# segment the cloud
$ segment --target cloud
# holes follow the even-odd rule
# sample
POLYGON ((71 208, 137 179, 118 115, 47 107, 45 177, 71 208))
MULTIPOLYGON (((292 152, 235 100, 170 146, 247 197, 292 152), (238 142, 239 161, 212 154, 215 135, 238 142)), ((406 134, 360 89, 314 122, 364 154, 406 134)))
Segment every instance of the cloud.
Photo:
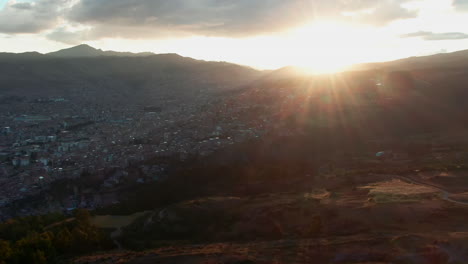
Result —
POLYGON ((17 9, 25 10, 29 10, 33 9, 34 5, 34 4, 27 2, 21 2, 19 3, 15 3, 10 5, 12 8, 17 9))
POLYGON ((90 40, 89 35, 88 37, 89 32, 88 30, 70 31, 63 27, 61 27, 46 35, 47 39, 53 40, 59 42, 71 45, 74 45, 81 44, 83 41, 90 40))
POLYGON ((435 33, 426 31, 418 31, 420 32, 416 32, 400 35, 400 37, 404 38, 419 37, 424 38, 422 39, 430 41, 441 40, 453 40, 464 39, 468 39, 468 34, 459 32, 457 32, 435 33))
POLYGON ((400 4, 390 1, 382 1, 377 3, 376 7, 368 12, 363 12, 362 15, 357 17, 357 21, 359 21, 363 23, 381 26, 398 19, 405 19, 414 18, 418 16, 418 12, 414 10, 410 10, 403 8, 400 4))
MULTIPOLYGON (((119 37, 124 38, 157 38, 190 35, 216 36, 227 37, 244 37, 261 34, 267 34, 283 31, 289 28, 295 27, 322 17, 340 20, 350 20, 343 12, 354 12, 352 20, 356 22, 381 26, 394 20, 415 17, 418 13, 403 8, 402 4, 410 0, 264 0, 138 0, 81 0, 68 12, 67 19, 73 22, 88 26, 92 29, 85 34, 91 38, 119 37), (360 13, 361 10, 371 10, 371 13, 360 13)), ((50 36, 59 42, 61 38, 70 39, 70 35, 63 32, 58 32, 50 36)), ((84 32, 77 32, 79 36, 84 32)))
POLYGON ((188 0, 143 0, 139 1, 127 0, 83 0, 74 7, 70 14, 70 20, 81 23, 106 28, 110 27, 118 31, 111 34, 133 35, 131 28, 143 28, 146 35, 150 36, 168 31, 220 36, 240 36, 261 33, 269 33, 279 31, 304 22, 313 17, 313 13, 303 12, 310 8, 310 1, 302 0, 285 1, 281 0, 188 0))
POLYGON ((46 36, 53 40, 66 43, 78 43, 85 40, 95 40, 103 38, 115 38, 150 39, 194 35, 228 37, 244 37, 278 32, 304 24, 320 18, 349 21, 381 26, 398 19, 404 19, 416 16, 416 12, 405 9, 402 4, 411 0, 246 0, 37 0, 33 2, 20 2, 10 0, 0 14, 0 33, 14 34, 19 33, 35 33, 47 30, 52 31, 46 36), (67 28, 87 28, 84 30, 67 30, 67 28), (343 14, 347 12, 355 14, 351 17, 343 14))
POLYGON ((454 0, 453 2, 453 6, 454 6, 456 10, 461 11, 468 11, 468 0, 454 0))
POLYGON ((49 29, 55 26, 62 10, 64 6, 69 0, 39 0, 35 2, 23 2, 9 1, 1 11, 0 9, 0 33, 14 34, 21 33, 37 33, 44 30, 49 29))

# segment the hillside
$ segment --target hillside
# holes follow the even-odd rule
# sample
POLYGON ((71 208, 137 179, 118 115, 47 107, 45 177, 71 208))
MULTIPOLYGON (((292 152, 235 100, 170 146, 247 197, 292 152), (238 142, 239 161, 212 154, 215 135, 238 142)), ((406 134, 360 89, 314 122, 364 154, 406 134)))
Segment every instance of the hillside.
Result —
POLYGON ((351 68, 359 70, 372 70, 376 69, 399 70, 409 70, 428 69, 433 68, 440 69, 466 67, 468 66, 468 50, 459 51, 448 53, 441 53, 432 55, 406 58, 389 62, 373 63, 359 64, 352 67, 351 68))
MULTIPOLYGON (((227 63, 198 61, 173 54, 155 55, 144 57, 116 57, 58 58, 37 54, 5 54, 0 60, 2 96, 11 96, 2 101, 3 112, 52 115, 47 131, 57 131, 57 142, 27 143, 14 149, 12 153, 49 146, 51 154, 77 137, 78 145, 84 137, 90 146, 59 152, 52 167, 66 168, 67 172, 51 173, 46 187, 0 208, 3 216, 21 216, 46 212, 66 212, 50 219, 33 217, 5 222, 0 231, 8 235, 8 242, 2 243, 4 250, 17 246, 23 249, 11 253, 10 259, 26 259, 30 244, 47 253, 47 257, 58 262, 57 254, 68 253, 75 263, 315 263, 411 263, 430 264, 463 263, 468 258, 466 213, 468 186, 468 106, 464 100, 468 95, 465 59, 450 68, 440 69, 438 56, 427 58, 423 68, 385 68, 316 76, 299 75, 293 67, 266 73, 227 63), (90 209, 92 215, 82 220, 72 211, 74 207, 90 209), (60 123, 73 121, 73 114, 87 122, 64 128, 60 123), (43 100, 53 96, 63 96, 67 101, 43 100), (85 244, 93 242, 76 253, 75 245, 85 244), (18 235, 8 231, 24 227, 18 235)), ((3 178, 10 196, 24 189, 28 176, 20 166, 17 178, 26 179, 17 186, 3 178)), ((32 130, 41 128, 40 123, 21 123, 5 113, 4 121, 32 130)), ((32 175, 40 164, 33 161, 32 175)))
POLYGON ((125 53, 103 52, 87 46, 79 46, 67 50, 63 50, 53 54, 42 55, 37 53, 11 54, 0 54, 0 96, 18 95, 35 98, 42 95, 49 96, 64 96, 81 97, 82 92, 93 94, 92 99, 106 100, 108 93, 115 93, 117 97, 127 94, 132 94, 125 100, 137 100, 157 97, 159 93, 173 93, 177 97, 179 92, 182 97, 186 95, 205 91, 212 92, 220 92, 237 88, 260 77, 262 73, 253 69, 233 64, 221 62, 208 62, 182 57, 176 54, 145 55, 129 56, 125 53))
POLYGON ((112 254, 100 254, 76 259, 76 263, 110 263, 117 260, 126 263, 271 263, 380 263, 462 263, 468 256, 465 245, 467 226, 461 222, 467 207, 463 199, 466 192, 467 150, 468 143, 463 135, 467 130, 467 106, 460 101, 468 95, 464 83, 465 66, 439 71, 435 70, 438 64, 425 64, 427 69, 350 72, 328 76, 264 78, 227 98, 215 110, 226 114, 228 109, 238 109, 237 114, 221 115, 218 120, 235 118, 251 126, 263 126, 266 132, 256 139, 224 148, 211 155, 182 163, 165 184, 138 188, 138 196, 133 189, 120 194, 128 200, 98 214, 117 214, 151 210, 122 230, 120 241, 125 249, 136 250, 112 254), (379 160, 374 154, 382 150, 392 154, 379 160))

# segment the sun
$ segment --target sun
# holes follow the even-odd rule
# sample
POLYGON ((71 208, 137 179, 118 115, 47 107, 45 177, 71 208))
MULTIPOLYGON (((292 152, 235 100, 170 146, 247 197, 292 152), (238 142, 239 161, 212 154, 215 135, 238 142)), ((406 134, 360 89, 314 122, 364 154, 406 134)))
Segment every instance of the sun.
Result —
POLYGON ((352 63, 348 64, 340 61, 334 61, 329 58, 321 58, 319 63, 311 63, 310 60, 304 60, 304 62, 303 63, 299 62, 295 65, 305 74, 325 74, 341 72, 347 70, 350 66, 351 68, 352 63))
POLYGON ((294 59, 294 64, 309 73, 329 73, 343 71, 353 64, 358 63, 366 59, 361 55, 365 53, 365 47, 368 46, 370 36, 366 35, 362 30, 352 26, 337 22, 331 21, 324 21, 320 22, 315 22, 291 31, 287 37, 292 41, 292 46, 290 50, 291 55, 294 59))

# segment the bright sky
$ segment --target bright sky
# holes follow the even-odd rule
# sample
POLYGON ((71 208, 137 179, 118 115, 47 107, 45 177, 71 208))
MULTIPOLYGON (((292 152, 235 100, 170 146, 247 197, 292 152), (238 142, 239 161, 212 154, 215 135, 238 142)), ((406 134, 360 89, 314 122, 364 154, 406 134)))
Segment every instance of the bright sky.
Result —
POLYGON ((239 0, 235 1, 229 0, 140 0, 32 0, 26 1, 0 0, 0 51, 13 52, 38 51, 44 53, 85 43, 99 49, 138 52, 173 53, 204 60, 227 61, 263 69, 274 69, 289 65, 308 67, 318 71, 331 71, 355 63, 390 60, 406 57, 468 49, 468 0, 356 0, 352 1, 338 0, 239 0))

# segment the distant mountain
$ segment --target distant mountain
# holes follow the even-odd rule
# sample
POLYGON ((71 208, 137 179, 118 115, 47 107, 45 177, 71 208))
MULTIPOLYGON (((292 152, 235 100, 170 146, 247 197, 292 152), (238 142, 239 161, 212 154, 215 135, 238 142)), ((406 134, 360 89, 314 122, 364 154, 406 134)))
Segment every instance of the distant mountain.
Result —
POLYGON ((433 68, 449 68, 468 67, 468 50, 463 50, 450 53, 441 53, 432 55, 415 57, 411 57, 387 62, 371 63, 367 63, 355 65, 352 68, 356 70, 386 69, 391 70, 413 70, 433 68))
POLYGON ((272 81, 285 79, 298 78, 305 77, 309 77, 313 75, 313 73, 302 67, 294 66, 287 66, 279 69, 270 71, 265 73, 264 79, 272 81))
POLYGON ((212 62, 192 59, 175 54, 162 54, 146 56, 140 54, 109 52, 96 49, 86 45, 81 45, 73 48, 46 55, 35 53, 0 53, 0 95, 43 96, 62 96, 66 95, 79 97, 86 92, 94 95, 89 98, 112 101, 112 96, 116 96, 126 101, 133 100, 138 103, 160 99, 162 94, 170 94, 175 98, 192 98, 196 95, 207 93, 216 93, 236 89, 260 78, 264 73, 247 67, 225 62, 212 62))
POLYGON ((0 52, 0 60, 6 60, 10 59, 15 60, 34 59, 38 59, 43 57, 44 55, 40 53, 36 52, 32 52, 16 53, 0 52))
MULTIPOLYGON (((463 50, 450 53, 441 53, 432 55, 406 58, 393 61, 356 64, 349 67, 345 70, 350 72, 359 71, 379 70, 388 71, 418 71, 432 69, 458 69, 456 70, 464 69, 468 69, 468 50, 463 50)), ((295 78, 306 77, 314 74, 307 71, 303 68, 295 66, 287 66, 270 72, 269 73, 265 72, 265 79, 272 80, 288 79, 295 78)))
POLYGON ((107 56, 126 57, 141 57, 155 55, 149 52, 140 53, 122 52, 108 51, 104 51, 100 49, 97 49, 85 44, 65 49, 60 50, 55 52, 47 53, 46 55, 50 56, 68 58, 91 57, 107 56))

